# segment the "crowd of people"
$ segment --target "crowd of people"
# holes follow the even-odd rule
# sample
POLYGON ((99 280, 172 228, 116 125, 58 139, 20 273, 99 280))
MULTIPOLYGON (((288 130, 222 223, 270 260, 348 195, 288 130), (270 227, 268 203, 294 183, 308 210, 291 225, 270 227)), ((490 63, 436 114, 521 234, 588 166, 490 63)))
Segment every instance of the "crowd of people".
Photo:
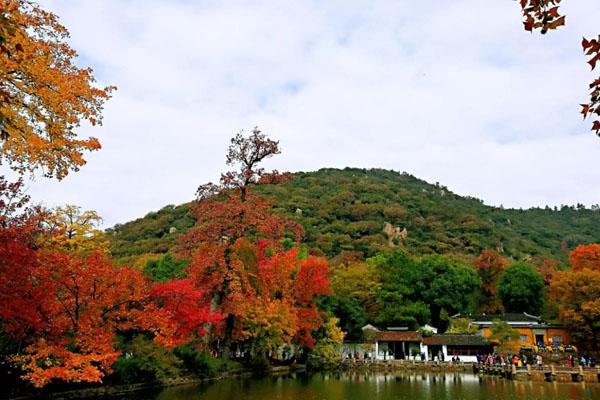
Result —
MULTIPOLYGON (((517 368, 527 368, 528 365, 542 369, 544 360, 542 354, 538 353, 531 360, 525 353, 508 355, 504 354, 491 353, 487 355, 477 355, 477 364, 501 366, 513 365, 517 368)), ((587 357, 586 355, 582 355, 579 359, 571 354, 567 357, 566 364, 567 367, 572 368, 576 366, 587 367, 596 367, 596 359, 593 357, 587 357)))

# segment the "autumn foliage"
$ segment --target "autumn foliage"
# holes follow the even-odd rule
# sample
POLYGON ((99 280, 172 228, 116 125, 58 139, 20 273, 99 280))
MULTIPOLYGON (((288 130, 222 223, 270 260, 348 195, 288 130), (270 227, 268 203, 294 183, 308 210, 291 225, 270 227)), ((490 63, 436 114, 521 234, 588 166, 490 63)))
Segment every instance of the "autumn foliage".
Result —
POLYGON ((38 7, 36 3, 26 0, 0 0, 0 162, 5 162, 18 172, 33 171, 41 167, 45 176, 63 178, 72 170, 77 171, 84 163, 83 152, 100 149, 100 142, 95 138, 80 138, 75 131, 84 120, 93 125, 101 123, 103 105, 115 87, 97 88, 90 68, 81 68, 76 65, 77 54, 66 42, 69 36, 67 29, 58 22, 57 16, 38 7))
POLYGON ((212 312, 210 308, 210 303, 204 301, 205 297, 201 291, 194 286, 190 278, 175 280, 171 280, 165 283, 158 283, 153 286, 150 295, 152 299, 160 305, 162 311, 166 311, 169 315, 174 333, 173 339, 178 343, 184 343, 190 340, 194 337, 199 337, 203 336, 207 333, 206 329, 208 326, 218 324, 222 318, 220 312, 212 312))
POLYGON ((596 351, 600 350, 600 270, 587 268, 563 271, 555 275, 550 288, 551 299, 559 303, 559 319, 570 331, 575 342, 581 345, 581 347, 596 351))
POLYGON ((600 244, 590 244, 588 245, 581 245, 577 247, 569 253, 569 259, 571 263, 573 270, 577 270, 590 269, 600 271, 600 244))
POLYGON ((80 382, 98 382, 109 372, 120 353, 115 347, 116 335, 127 332, 142 332, 167 349, 186 339, 193 329, 201 334, 203 325, 214 321, 219 317, 197 302, 201 296, 185 281, 153 286, 151 281, 139 271, 123 266, 117 268, 103 250, 94 250, 84 253, 67 248, 45 244, 54 242, 47 237, 56 234, 56 230, 47 230, 44 222, 49 214, 40 209, 26 208, 27 198, 22 196, 21 183, 10 184, 0 180, 0 243, 0 319, 4 331, 21 344, 22 350, 9 359, 23 371, 22 377, 36 386, 43 386, 53 380, 80 382))
MULTIPOLYGON (((600 117, 600 76, 589 85, 590 95, 590 101, 585 104, 581 104, 583 117, 586 118, 590 115, 596 114, 595 118, 600 117)), ((591 59, 588 61, 593 71, 600 60, 600 35, 595 39, 588 40, 584 38, 582 42, 582 46, 585 53, 591 59)), ((600 119, 593 120, 592 130, 598 135, 600 135, 600 119)))
MULTIPOLYGON (((559 12, 559 6, 562 0, 520 0, 520 4, 523 12, 524 20, 524 29, 530 32, 536 29, 540 29, 541 33, 544 34, 561 26, 565 25, 566 17, 559 12)), ((581 105, 582 109, 581 112, 585 119, 590 116, 596 118, 592 123, 592 129, 590 129, 600 136, 600 98, 600 77, 592 82, 589 86, 590 94, 590 101, 581 105)), ((593 71, 600 60, 600 35, 595 39, 589 39, 583 38, 582 43, 582 47, 585 55, 589 57, 589 63, 593 71)))
POLYGON ((192 261, 181 263, 182 271, 158 282, 152 282, 153 273, 124 266, 115 266, 108 253, 102 233, 96 229, 101 217, 72 205, 50 210, 28 206, 28 197, 22 193, 22 181, 10 183, 0 178, 0 303, 0 320, 4 332, 14 341, 19 343, 17 352, 6 360, 20 369, 22 378, 38 388, 54 381, 79 382, 101 382, 122 354, 118 342, 144 337, 167 351, 179 345, 192 343, 197 347, 211 346, 227 358, 232 344, 247 349, 253 357, 265 357, 280 346, 294 344, 311 348, 315 343, 314 333, 323 323, 324 313, 316 307, 320 297, 331 294, 328 263, 326 259, 306 255, 297 244, 284 246, 302 238, 300 225, 272 213, 270 204, 251 190, 253 185, 278 182, 287 176, 276 172, 266 172, 256 166, 263 159, 279 152, 277 144, 255 129, 248 138, 238 134, 232 141, 227 160, 229 165, 239 165, 240 171, 223 174, 220 186, 211 185, 211 195, 201 189, 196 208, 198 223, 181 239, 180 252, 192 261))
POLYGON ((519 0, 523 11, 524 20, 523 24, 526 31, 531 31, 539 28, 544 35, 548 30, 555 29, 561 26, 565 25, 565 16, 559 14, 559 5, 562 0, 519 0))
POLYGON ((508 264, 506 260, 495 251, 490 249, 487 249, 482 251, 480 255, 474 260, 473 265, 481 280, 482 297, 484 312, 497 312, 500 310, 500 306, 496 298, 496 287, 501 274, 508 264))
POLYGON ((311 333, 323 323, 316 306, 318 297, 329 293, 327 261, 312 257, 302 260, 297 250, 285 251, 280 241, 287 237, 296 242, 303 236, 303 229, 296 223, 271 212, 271 204, 252 190, 255 185, 279 183, 289 176, 275 171, 267 172, 258 166, 261 161, 279 153, 278 142, 271 140, 256 128, 246 137, 239 133, 232 140, 226 158, 227 165, 236 168, 223 174, 218 185, 210 183, 199 187, 197 203, 192 207, 198 223, 182 237, 180 253, 191 258, 189 273, 195 284, 206 296, 206 301, 218 306, 225 321, 215 329, 215 334, 221 339, 223 356, 228 357, 232 345, 249 342, 252 349, 259 353, 270 349, 279 344, 292 342, 311 347, 314 343, 311 333))

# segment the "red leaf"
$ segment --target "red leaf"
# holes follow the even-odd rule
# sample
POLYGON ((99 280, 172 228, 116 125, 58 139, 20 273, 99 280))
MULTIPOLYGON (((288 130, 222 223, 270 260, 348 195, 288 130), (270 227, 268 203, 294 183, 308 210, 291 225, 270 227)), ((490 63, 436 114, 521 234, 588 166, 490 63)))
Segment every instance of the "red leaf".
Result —
POLYGON ((560 26, 564 26, 565 24, 566 17, 564 16, 562 16, 557 19, 553 21, 553 22, 547 25, 549 29, 555 29, 559 27, 560 26))

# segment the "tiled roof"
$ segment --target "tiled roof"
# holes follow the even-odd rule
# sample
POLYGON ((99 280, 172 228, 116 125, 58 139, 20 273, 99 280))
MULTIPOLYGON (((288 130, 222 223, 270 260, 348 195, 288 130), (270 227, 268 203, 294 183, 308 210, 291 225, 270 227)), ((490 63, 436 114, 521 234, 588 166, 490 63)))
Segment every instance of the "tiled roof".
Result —
POLYGON ((404 341, 419 342, 423 339, 420 333, 416 331, 379 331, 375 336, 377 341, 404 341))
POLYGON ((443 335, 435 335, 428 337, 424 337, 423 340, 424 344, 429 345, 444 345, 467 346, 483 346, 490 345, 487 339, 482 336, 478 335, 456 334, 445 334, 443 335))
POLYGON ((503 314, 490 314, 468 315, 459 315, 462 317, 466 317, 471 319, 477 322, 491 322, 495 320, 500 320, 508 322, 536 323, 541 322, 541 318, 536 316, 531 315, 526 313, 507 313, 503 314))

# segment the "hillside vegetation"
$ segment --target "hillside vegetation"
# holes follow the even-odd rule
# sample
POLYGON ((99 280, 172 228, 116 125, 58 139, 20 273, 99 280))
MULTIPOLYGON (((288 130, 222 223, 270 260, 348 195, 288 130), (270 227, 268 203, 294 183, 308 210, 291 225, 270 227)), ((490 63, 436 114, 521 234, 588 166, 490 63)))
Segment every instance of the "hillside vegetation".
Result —
MULTIPOLYGON (((366 257, 393 249, 400 249, 416 255, 433 253, 471 256, 479 254, 482 249, 491 248, 508 257, 516 259, 527 259, 545 256, 565 261, 568 251, 579 244, 600 242, 600 211, 596 208, 564 206, 560 208, 507 209, 485 205, 481 200, 457 195, 442 185, 428 183, 409 174, 385 170, 347 168, 295 173, 292 180, 284 184, 262 186, 257 189, 272 200, 275 212, 287 215, 302 224, 306 231, 306 243, 332 258, 344 251, 360 251, 366 257)), ((114 256, 129 259, 148 254, 165 253, 173 246, 177 237, 193 225, 194 219, 189 214, 189 203, 177 206, 170 205, 139 219, 106 230, 111 239, 111 250, 114 256)))

